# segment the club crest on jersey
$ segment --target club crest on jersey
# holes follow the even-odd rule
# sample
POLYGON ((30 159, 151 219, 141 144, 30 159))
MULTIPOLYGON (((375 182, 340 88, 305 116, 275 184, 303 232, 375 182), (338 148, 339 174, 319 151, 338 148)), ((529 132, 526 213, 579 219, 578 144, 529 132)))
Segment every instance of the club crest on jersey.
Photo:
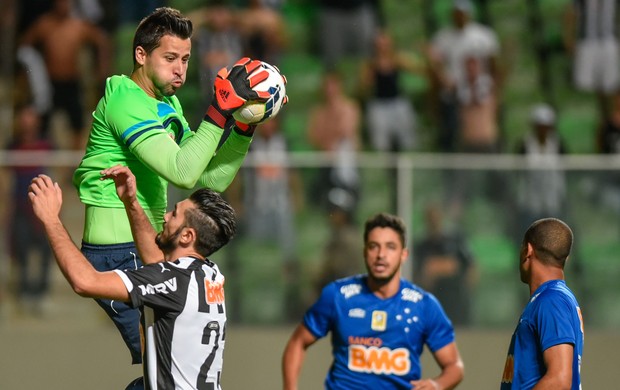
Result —
POLYGON ((177 291, 177 282, 176 277, 174 277, 161 283, 159 283, 154 285, 150 284, 144 285, 137 285, 143 295, 160 294, 168 294, 169 292, 173 292, 177 291))
POLYGON ((387 326, 387 312, 378 310, 376 310, 372 312, 372 314, 371 329, 377 331, 385 331, 385 330, 387 326))

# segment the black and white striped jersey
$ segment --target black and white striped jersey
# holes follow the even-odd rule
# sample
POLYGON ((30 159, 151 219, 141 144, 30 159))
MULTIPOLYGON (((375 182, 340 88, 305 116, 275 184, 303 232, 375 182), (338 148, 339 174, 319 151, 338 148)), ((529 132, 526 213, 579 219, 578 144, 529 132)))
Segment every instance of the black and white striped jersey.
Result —
POLYGON ((192 389, 205 390, 221 390, 220 382, 223 359, 226 319, 224 297, 224 277, 220 272, 217 265, 208 260, 203 261, 192 258, 181 258, 175 261, 147 265, 137 270, 115 271, 120 275, 130 294, 132 306, 142 308, 142 316, 144 379, 146 390, 192 389))

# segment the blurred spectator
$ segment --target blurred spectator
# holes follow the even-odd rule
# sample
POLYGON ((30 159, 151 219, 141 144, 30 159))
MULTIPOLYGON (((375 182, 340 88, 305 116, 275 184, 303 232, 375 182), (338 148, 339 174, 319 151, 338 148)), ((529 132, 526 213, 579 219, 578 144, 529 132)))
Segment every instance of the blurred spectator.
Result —
POLYGON ((556 130, 556 114, 554 109, 546 104, 538 104, 531 109, 530 119, 531 129, 520 142, 518 152, 525 155, 527 164, 522 173, 518 195, 520 229, 529 226, 533 221, 547 217, 565 218, 564 214, 566 207, 567 195, 565 174, 560 165, 559 157, 566 152, 565 146, 556 130))
POLYGON ((329 71, 324 74, 321 87, 322 99, 311 109, 307 131, 308 139, 310 143, 316 150, 328 153, 333 162, 330 166, 320 169, 319 174, 315 181, 312 189, 313 199, 318 201, 320 206, 326 206, 328 192, 333 188, 342 188, 354 194, 355 198, 359 198, 359 177, 356 159, 356 152, 360 149, 361 125, 361 110, 358 103, 346 94, 341 77, 336 71, 329 71))
POLYGON ((21 46, 16 53, 17 65, 15 71, 15 89, 14 102, 18 105, 23 105, 27 102, 31 101, 33 107, 39 115, 43 116, 49 113, 53 105, 52 87, 43 57, 39 51, 30 46, 21 46))
MULTIPOLYGON (((551 104, 555 104, 554 85, 555 74, 560 73, 562 79, 570 80, 570 76, 566 77, 565 73, 570 72, 569 68, 563 60, 560 63, 552 61, 555 56, 566 58, 566 49, 561 32, 564 27, 565 21, 565 17, 546 17, 541 10, 549 7, 542 4, 541 0, 527 0, 527 28, 532 39, 530 45, 537 63, 538 78, 538 82, 545 101, 551 104)), ((566 4, 559 4, 574 1, 572 0, 564 0, 561 2, 554 2, 557 6, 559 11, 556 15, 560 16, 561 10, 566 8, 566 4)))
MULTIPOLYGON (((421 9, 425 35, 430 38, 437 30, 439 25, 437 12, 434 12, 438 9, 437 4, 446 2, 446 0, 439 1, 435 0, 422 0, 422 7, 421 9)), ((477 18, 483 25, 491 26, 493 21, 490 13, 488 0, 474 0, 476 10, 477 18)), ((447 0, 452 1, 454 0, 447 0)))
POLYGON ((359 248, 364 246, 357 226, 354 214, 356 200, 350 193, 343 189, 335 188, 328 193, 328 214, 329 228, 328 239, 322 250, 322 259, 318 274, 314 282, 314 299, 319 296, 323 287, 334 280, 364 272, 363 266, 359 261, 353 260, 359 257, 359 248))
POLYGON ((224 67, 231 67, 243 54, 243 42, 236 23, 233 10, 226 0, 210 0, 206 6, 195 10, 188 14, 194 25, 195 31, 194 40, 198 49, 200 83, 203 99, 211 99, 213 85, 217 72, 224 67))
POLYGON ((280 11, 265 4, 264 0, 249 0, 247 7, 239 11, 237 17, 239 29, 243 39, 244 55, 254 59, 257 59, 278 66, 282 52, 288 44, 288 37, 285 23, 280 11))
MULTIPOLYGON (((620 91, 616 91, 611 98, 607 112, 607 116, 602 119, 597 130, 597 150, 599 153, 620 155, 620 91)), ((599 184, 595 186, 589 186, 592 198, 603 203, 611 205, 614 210, 620 212, 620 173, 613 169, 609 171, 602 171, 597 174, 599 184)))
POLYGON ((338 66, 341 59, 349 57, 360 59, 366 59, 371 53, 373 40, 382 20, 380 0, 320 0, 318 11, 318 34, 320 55, 326 68, 333 69, 338 66))
POLYGON ((424 66, 418 62, 410 55, 396 50, 391 36, 385 30, 376 34, 374 41, 374 53, 362 66, 360 81, 363 96, 367 98, 366 115, 369 139, 374 150, 385 152, 392 151, 409 151, 413 149, 416 141, 416 115, 410 99, 402 91, 401 76, 402 72, 419 73, 424 72, 424 66))
MULTIPOLYGON (((31 46, 40 50, 45 60, 46 67, 53 90, 53 108, 62 110, 68 115, 72 133, 72 140, 69 145, 75 149, 81 149, 84 145, 84 117, 86 113, 83 105, 85 92, 82 85, 83 78, 80 68, 80 51, 90 45, 94 45, 97 50, 97 61, 98 69, 89 76, 96 78, 96 85, 102 88, 110 69, 109 62, 111 58, 111 48, 109 40, 105 32, 92 24, 72 14, 72 0, 55 0, 52 9, 37 19, 20 39, 20 46, 31 46)), ((50 117, 44 118, 43 136, 48 137, 50 117)))
POLYGON ((464 236, 457 232, 451 232, 444 228, 441 208, 435 204, 429 204, 425 210, 425 220, 426 232, 423 238, 414 242, 414 269, 413 278, 414 282, 437 297, 455 326, 468 326, 471 321, 471 312, 472 292, 477 279, 477 273, 475 261, 464 236))
POLYGON ((479 58, 479 71, 481 76, 487 75, 492 79, 496 89, 500 87, 498 66, 499 43, 495 31, 471 20, 472 6, 470 0, 454 0, 452 11, 452 21, 453 25, 440 30, 436 33, 432 40, 428 51, 430 75, 438 94, 438 115, 440 131, 438 143, 441 151, 454 151, 460 124, 459 117, 459 103, 457 92, 457 86, 466 84, 467 74, 466 59, 472 57, 479 58))
POLYGON ((597 149, 599 153, 616 154, 620 153, 620 91, 616 90, 614 93, 609 103, 609 107, 607 110, 607 116, 602 119, 597 132, 597 149))
POLYGON ((493 79, 489 74, 482 71, 481 60, 475 56, 469 56, 464 59, 465 73, 464 78, 456 85, 456 90, 459 108, 460 129, 459 133, 457 151, 469 153, 493 153, 499 151, 499 134, 497 114, 497 104, 496 87, 493 79))
MULTIPOLYGON (((52 260, 52 253, 43 230, 33 213, 29 199, 26 195, 32 178, 41 173, 45 173, 45 167, 37 165, 10 167, 11 181, 11 195, 8 222, 10 227, 9 246, 13 261, 18 270, 17 295, 21 308, 34 314, 42 314, 42 304, 49 290, 50 270, 49 266, 52 260)), ((7 150, 24 152, 35 151, 48 151, 52 149, 51 143, 41 137, 41 119, 34 107, 26 104, 17 109, 15 119, 16 123, 13 141, 7 146, 7 150)))
POLYGON ((620 85, 620 50, 617 32, 617 24, 620 17, 620 10, 617 0, 578 0, 571 3, 567 12, 568 16, 565 24, 565 40, 568 52, 573 56, 573 78, 575 86, 578 90, 597 93, 600 105, 601 117, 606 117, 606 113, 609 97, 620 85))

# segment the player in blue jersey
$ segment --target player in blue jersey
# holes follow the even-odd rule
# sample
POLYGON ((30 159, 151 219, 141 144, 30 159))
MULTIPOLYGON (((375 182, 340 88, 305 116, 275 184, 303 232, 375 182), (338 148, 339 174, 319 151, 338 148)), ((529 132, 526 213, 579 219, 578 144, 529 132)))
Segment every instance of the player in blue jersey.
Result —
POLYGON ((556 218, 546 218, 534 222, 525 233, 520 252, 520 273, 521 281, 529 286, 531 297, 520 318, 509 347, 508 354, 501 382, 501 390, 516 389, 523 390, 530 389, 568 389, 577 390, 581 389, 580 371, 582 359, 584 336, 583 323, 579 305, 574 295, 564 282, 564 268, 572 247, 573 235, 568 225, 556 218))
POLYGON ((364 251, 367 274, 348 277, 331 283, 324 288, 320 297, 306 313, 301 324, 297 327, 288 342, 283 355, 282 365, 284 390, 296 390, 306 349, 316 341, 331 332, 333 361, 325 382, 326 389, 383 389, 453 389, 463 378, 463 364, 456 344, 453 326, 435 297, 417 286, 401 278, 401 266, 408 258, 408 250, 405 245, 406 229, 402 218, 381 212, 366 221, 364 235, 364 251), (420 358, 424 345, 429 348, 442 371, 436 378, 423 378, 420 358))

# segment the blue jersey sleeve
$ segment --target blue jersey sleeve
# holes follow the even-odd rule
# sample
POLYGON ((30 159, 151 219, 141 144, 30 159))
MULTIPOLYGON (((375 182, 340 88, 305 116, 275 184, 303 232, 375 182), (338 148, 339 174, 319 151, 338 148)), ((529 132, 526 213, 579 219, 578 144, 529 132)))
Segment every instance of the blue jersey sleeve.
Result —
POLYGON ((331 283, 324 287, 320 297, 307 311, 304 316, 303 322, 306 327, 317 339, 326 336, 329 331, 332 327, 334 322, 335 312, 336 287, 334 283, 331 283))
POLYGON ((453 342, 455 338, 454 330, 451 322, 445 313, 441 305, 434 295, 427 293, 424 299, 428 300, 425 309, 428 320, 426 328, 426 343, 432 353, 453 342))
POLYGON ((577 308, 561 294, 547 294, 539 297, 540 301, 536 319, 540 342, 543 351, 556 345, 568 343, 574 345, 576 344, 575 336, 577 333, 574 328, 575 324, 574 316, 577 316, 577 308))

